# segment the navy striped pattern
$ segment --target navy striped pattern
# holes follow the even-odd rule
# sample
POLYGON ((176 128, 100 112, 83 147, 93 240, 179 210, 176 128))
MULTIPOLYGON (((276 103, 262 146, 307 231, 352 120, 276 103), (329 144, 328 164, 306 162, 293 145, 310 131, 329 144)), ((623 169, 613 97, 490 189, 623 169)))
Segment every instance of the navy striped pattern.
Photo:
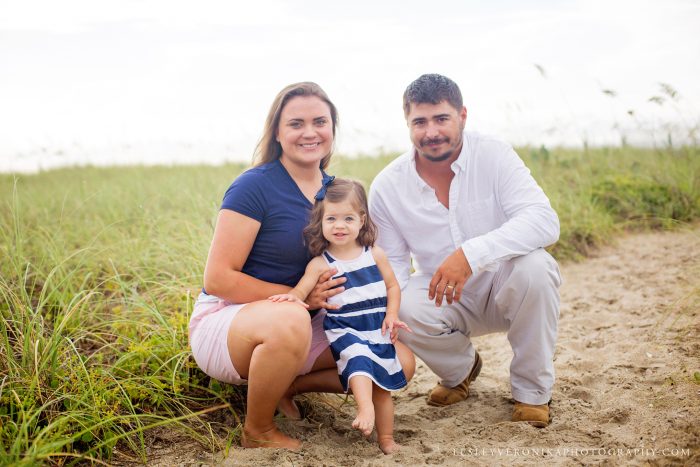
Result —
POLYGON ((353 376, 362 375, 369 377, 379 386, 387 390, 393 390, 405 387, 407 383, 389 334, 381 335, 381 327, 385 317, 387 300, 385 284, 369 248, 365 248, 360 256, 353 260, 338 260, 325 251, 323 255, 330 266, 336 268, 339 272, 333 278, 346 277, 345 291, 329 299, 329 303, 341 305, 339 309, 328 310, 324 323, 324 328, 330 344, 332 354, 337 364, 339 377, 345 393, 349 390, 349 381, 353 376))

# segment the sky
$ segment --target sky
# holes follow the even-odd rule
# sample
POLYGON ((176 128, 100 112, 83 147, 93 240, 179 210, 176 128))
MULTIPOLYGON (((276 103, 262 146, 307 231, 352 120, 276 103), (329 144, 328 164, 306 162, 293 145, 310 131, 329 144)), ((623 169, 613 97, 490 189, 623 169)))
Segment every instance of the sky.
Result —
POLYGON ((255 1, 75 0, 0 0, 0 172, 28 172, 66 165, 209 163, 250 160, 271 102, 279 90, 290 83, 309 80, 321 84, 340 111, 337 152, 350 155, 402 151, 410 147, 401 101, 404 88, 422 73, 441 73, 453 79, 461 88, 468 111, 467 129, 495 135, 515 145, 573 146, 615 144, 660 144, 670 131, 677 142, 700 123, 700 2, 692 0, 645 0, 477 1, 355 0, 351 2, 259 0, 255 1))

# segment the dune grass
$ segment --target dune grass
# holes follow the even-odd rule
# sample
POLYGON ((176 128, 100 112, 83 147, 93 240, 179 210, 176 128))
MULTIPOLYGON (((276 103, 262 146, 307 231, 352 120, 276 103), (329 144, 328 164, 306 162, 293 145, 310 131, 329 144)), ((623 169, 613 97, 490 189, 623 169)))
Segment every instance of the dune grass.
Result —
MULTIPOLYGON (((145 461, 148 429, 166 425, 185 433, 213 450, 224 448, 238 433, 241 427, 218 423, 205 413, 227 410, 237 421, 242 397, 239 389, 212 381, 196 368, 187 346, 187 322, 197 293, 220 200, 230 181, 245 168, 241 164, 221 167, 174 167, 72 168, 31 175, 0 175, 0 464, 34 465, 38 463, 110 462, 116 452, 145 461)), ((550 249, 559 260, 578 260, 626 229, 668 228, 700 218, 700 149, 696 147, 658 150, 625 147, 581 150, 521 148, 519 152, 549 196, 562 221, 561 240, 550 249)), ((328 173, 356 178, 368 185, 380 169, 396 155, 373 158, 335 158, 328 173)))

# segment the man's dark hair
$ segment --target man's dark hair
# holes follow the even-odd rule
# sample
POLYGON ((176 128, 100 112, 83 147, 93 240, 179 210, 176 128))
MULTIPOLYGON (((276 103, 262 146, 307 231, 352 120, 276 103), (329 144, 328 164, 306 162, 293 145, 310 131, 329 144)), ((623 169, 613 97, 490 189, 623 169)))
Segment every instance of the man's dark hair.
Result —
POLYGON ((438 104, 443 101, 447 101, 452 106, 459 111, 463 108, 463 103, 462 96, 459 88, 455 82, 444 76, 437 74, 424 74, 411 83, 406 89, 403 96, 403 105, 405 117, 409 114, 411 104, 419 104, 423 103, 438 104))

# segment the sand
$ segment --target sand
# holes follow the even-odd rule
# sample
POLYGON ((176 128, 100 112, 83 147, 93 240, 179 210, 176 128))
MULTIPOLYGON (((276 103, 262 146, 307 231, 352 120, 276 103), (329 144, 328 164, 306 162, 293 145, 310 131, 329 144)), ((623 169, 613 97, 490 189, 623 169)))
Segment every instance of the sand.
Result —
POLYGON ((490 465, 523 464, 588 465, 592 464, 683 465, 700 464, 700 382, 694 382, 694 372, 700 372, 700 228, 696 227, 673 232, 626 235, 583 262, 562 264, 561 313, 555 364, 557 377, 551 407, 552 423, 544 430, 510 421, 512 409, 508 370, 512 353, 504 334, 494 334, 473 339, 485 364, 466 401, 443 409, 426 405, 425 396, 438 380, 421 361, 409 387, 394 393, 396 438, 403 448, 397 453, 385 457, 375 443, 364 439, 350 427, 354 411, 352 400, 328 395, 303 422, 280 420, 282 430, 304 441, 301 452, 233 447, 225 459, 221 453, 207 454, 202 447, 184 446, 153 450, 150 463, 164 465, 197 463, 229 465, 351 466, 410 465, 490 465))

